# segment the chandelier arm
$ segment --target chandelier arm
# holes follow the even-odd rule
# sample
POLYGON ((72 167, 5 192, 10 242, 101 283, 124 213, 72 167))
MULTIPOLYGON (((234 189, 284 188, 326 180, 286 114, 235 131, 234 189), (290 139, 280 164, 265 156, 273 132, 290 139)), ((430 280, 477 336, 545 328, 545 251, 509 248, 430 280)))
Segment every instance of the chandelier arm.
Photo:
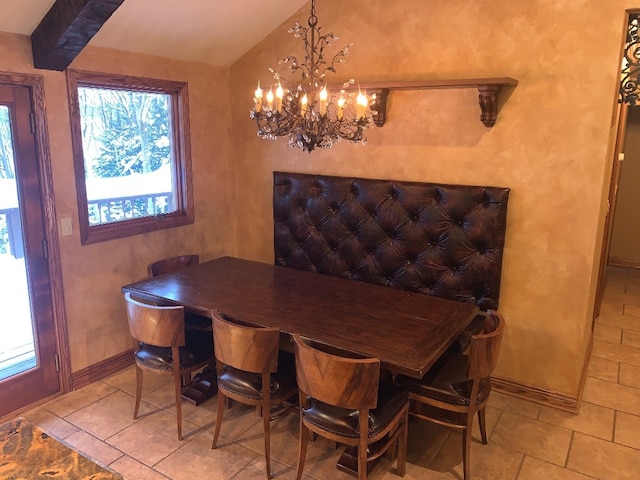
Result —
POLYGON ((271 116, 264 115, 255 118, 258 126, 258 135, 264 138, 278 137, 290 135, 293 132, 300 121, 299 117, 295 117, 290 115, 273 115, 271 116))

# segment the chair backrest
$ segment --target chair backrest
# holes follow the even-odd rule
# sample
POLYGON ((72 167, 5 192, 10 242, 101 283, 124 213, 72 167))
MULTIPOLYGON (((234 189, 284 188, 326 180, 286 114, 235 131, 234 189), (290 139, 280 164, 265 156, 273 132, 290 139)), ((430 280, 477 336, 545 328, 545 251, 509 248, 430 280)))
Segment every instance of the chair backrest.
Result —
POLYGON ((125 297, 127 305, 127 311, 129 327, 131 336, 138 341, 146 344, 163 347, 185 346, 184 306, 160 306, 143 303, 132 298, 130 292, 126 292, 125 297))
POLYGON ((293 336, 295 344, 297 382, 300 390, 305 394, 324 403, 348 409, 368 409, 377 407, 377 403, 380 369, 380 361, 376 358, 352 358, 335 355, 322 350, 320 346, 297 334, 293 336))
POLYGON ((488 310, 487 313, 484 326, 482 333, 472 336, 469 354, 469 368, 468 377, 471 379, 478 379, 490 376, 497 364, 505 323, 503 317, 493 310, 488 310))
POLYGON ((280 333, 279 329, 273 328, 252 327, 235 322, 232 318, 218 312, 212 315, 214 349, 216 360, 228 366, 251 373, 262 373, 268 371, 272 373, 277 372, 278 364, 278 356, 280 333))
POLYGON ((199 254, 190 254, 188 255, 182 255, 158 260, 149 264, 147 268, 149 277, 154 277, 166 273, 172 272, 182 268, 199 264, 199 254))

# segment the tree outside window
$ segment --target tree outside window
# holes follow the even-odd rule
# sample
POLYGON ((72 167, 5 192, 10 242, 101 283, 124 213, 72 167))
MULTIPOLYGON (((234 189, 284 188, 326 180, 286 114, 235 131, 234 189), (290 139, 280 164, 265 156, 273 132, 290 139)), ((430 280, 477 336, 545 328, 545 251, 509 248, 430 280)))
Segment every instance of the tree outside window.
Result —
POLYGON ((185 83, 73 71, 69 71, 68 76, 80 230, 83 244, 193 223, 193 207, 188 139, 187 97, 185 83))
POLYGON ((7 216, 10 209, 17 209, 17 202, 15 184, 14 156, 10 125, 9 108, 6 106, 0 106, 0 255, 9 253, 9 236, 7 216))

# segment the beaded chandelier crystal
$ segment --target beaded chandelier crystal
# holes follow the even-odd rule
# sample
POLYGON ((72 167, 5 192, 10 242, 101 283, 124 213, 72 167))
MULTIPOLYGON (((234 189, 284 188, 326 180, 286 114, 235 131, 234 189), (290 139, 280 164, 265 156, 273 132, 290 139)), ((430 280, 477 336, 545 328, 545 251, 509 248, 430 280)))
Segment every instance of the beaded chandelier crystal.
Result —
POLYGON ((331 148, 335 142, 345 140, 356 143, 366 143, 365 130, 373 125, 373 116, 376 112, 369 107, 375 100, 375 95, 369 96, 359 89, 355 99, 355 93, 347 90, 355 90, 355 81, 352 79, 344 83, 338 93, 331 93, 327 88, 325 77, 327 72, 336 73, 335 64, 344 62, 349 53, 350 44, 336 53, 329 62, 325 57, 325 49, 339 38, 331 32, 325 35, 320 35, 321 28, 317 26, 318 20, 315 14, 315 0, 312 0, 308 28, 297 22, 287 31, 297 38, 302 38, 304 45, 304 62, 300 63, 296 56, 288 56, 278 63, 288 65, 292 75, 297 73, 302 75, 298 82, 291 82, 271 68, 275 82, 265 95, 259 84, 254 97, 254 108, 249 116, 257 122, 257 133, 261 138, 274 140, 282 136, 289 136, 288 146, 301 148, 309 153, 316 148, 331 148))

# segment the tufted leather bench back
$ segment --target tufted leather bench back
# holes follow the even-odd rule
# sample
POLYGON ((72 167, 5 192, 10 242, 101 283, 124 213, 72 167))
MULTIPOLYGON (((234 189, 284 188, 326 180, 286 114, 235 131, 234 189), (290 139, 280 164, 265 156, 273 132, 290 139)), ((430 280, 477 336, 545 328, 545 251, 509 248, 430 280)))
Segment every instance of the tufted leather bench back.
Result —
POLYGON ((482 310, 497 309, 506 223, 509 188, 439 184, 339 177, 296 173, 274 172, 274 190, 273 199, 275 264, 467 302, 475 302, 482 310))

